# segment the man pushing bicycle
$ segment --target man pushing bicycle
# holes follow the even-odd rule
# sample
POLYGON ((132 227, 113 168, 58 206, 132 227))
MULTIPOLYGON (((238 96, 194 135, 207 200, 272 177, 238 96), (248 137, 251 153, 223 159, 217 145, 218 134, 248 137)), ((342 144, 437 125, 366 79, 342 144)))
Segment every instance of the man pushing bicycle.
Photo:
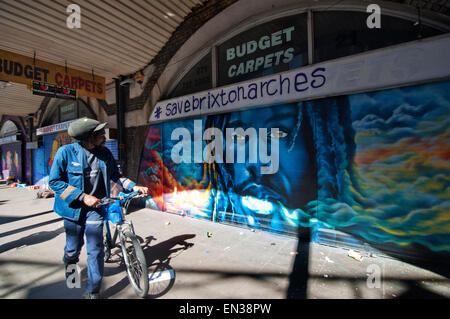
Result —
POLYGON ((55 193, 54 211, 64 219, 64 226, 66 234, 66 243, 63 260, 66 271, 66 279, 70 274, 67 266, 76 264, 79 260, 79 256, 84 243, 84 236, 86 236, 87 252, 87 262, 88 276, 86 297, 90 299, 98 299, 104 269, 103 224, 105 216, 101 209, 97 208, 101 198, 110 197, 110 181, 121 184, 126 191, 138 191, 145 197, 148 193, 148 187, 138 186, 132 181, 121 176, 111 152, 104 145, 106 141, 104 128, 108 123, 101 123, 95 120, 87 118, 81 118, 71 123, 68 129, 68 134, 77 140, 75 143, 63 146, 56 153, 49 176, 49 186, 55 193))

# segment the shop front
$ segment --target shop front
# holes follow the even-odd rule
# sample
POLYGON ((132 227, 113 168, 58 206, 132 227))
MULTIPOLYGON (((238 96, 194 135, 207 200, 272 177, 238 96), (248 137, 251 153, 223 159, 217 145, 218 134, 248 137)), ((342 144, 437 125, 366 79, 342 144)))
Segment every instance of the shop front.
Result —
MULTIPOLYGON (((55 155, 59 148, 65 145, 75 142, 73 138, 68 135, 67 131, 70 124, 77 119, 85 116, 91 118, 96 118, 96 116, 82 100, 61 100, 56 102, 52 108, 47 113, 47 115, 43 121, 44 126, 36 129, 37 146, 33 151, 33 183, 40 186, 48 183, 48 178, 55 155)), ((107 140, 105 145, 112 151, 113 155, 117 158, 117 141, 115 137, 114 130, 107 128, 106 133, 107 140)))
POLYGON ((313 241, 335 243, 341 231, 366 241, 403 250, 419 246, 431 252, 449 252, 446 237, 450 230, 450 223, 441 223, 447 212, 448 201, 444 193, 450 182, 443 177, 448 174, 448 125, 450 81, 449 62, 443 53, 450 45, 450 36, 436 26, 422 26, 420 40, 416 40, 418 31, 411 21, 392 12, 383 17, 384 30, 371 30, 364 26, 367 16, 362 10, 315 10, 299 9, 264 15, 259 22, 254 20, 237 28, 233 27, 187 70, 179 80, 168 84, 167 95, 154 106, 141 159, 138 182, 149 187, 152 196, 147 202, 148 207, 198 218, 282 234, 302 237, 302 233, 313 229, 313 241), (332 22, 336 23, 334 29, 325 27, 332 22))
POLYGON ((37 129, 36 134, 38 140, 40 140, 42 145, 36 149, 33 150, 33 183, 40 186, 48 183, 48 176, 56 153, 59 148, 64 145, 69 144, 75 141, 67 134, 67 130, 72 120, 61 123, 59 123, 37 129))
POLYGON ((9 137, 4 137, 0 139, 0 151, 2 158, 2 173, 3 179, 8 180, 8 182, 22 182, 22 142, 18 139, 17 134, 9 137))
POLYGON ((26 155, 25 151, 26 135, 23 126, 18 118, 6 118, 2 124, 0 132, 0 139, 1 171, 2 179, 7 180, 9 184, 15 182, 22 183, 27 180, 27 174, 26 155))

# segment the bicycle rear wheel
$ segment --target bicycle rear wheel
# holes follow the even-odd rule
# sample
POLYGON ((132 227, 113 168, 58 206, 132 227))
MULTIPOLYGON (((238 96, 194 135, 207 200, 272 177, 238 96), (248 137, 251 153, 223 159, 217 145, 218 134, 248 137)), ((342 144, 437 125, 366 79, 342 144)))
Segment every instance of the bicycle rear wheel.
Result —
POLYGON ((135 291, 138 296, 143 298, 147 296, 149 287, 149 282, 147 265, 143 251, 137 238, 134 233, 128 231, 123 234, 121 241, 121 245, 124 259, 126 266, 129 279, 135 291))

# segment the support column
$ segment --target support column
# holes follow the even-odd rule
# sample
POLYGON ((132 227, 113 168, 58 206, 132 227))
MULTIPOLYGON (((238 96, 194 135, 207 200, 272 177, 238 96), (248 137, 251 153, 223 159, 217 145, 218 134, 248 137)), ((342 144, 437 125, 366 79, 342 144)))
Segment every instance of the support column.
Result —
MULTIPOLYGON (((25 150, 28 154, 28 160, 29 176, 29 180, 27 181, 28 185, 33 185, 34 181, 33 180, 33 149, 27 149, 25 146, 25 150)), ((26 139, 26 143, 29 142, 33 142, 34 121, 34 119, 33 114, 28 114, 30 115, 24 119, 28 122, 28 133, 27 131, 28 136, 26 139)), ((26 178, 27 173, 27 171, 25 174, 26 178)))
POLYGON ((118 134, 118 151, 119 163, 123 174, 126 175, 126 155, 125 132, 125 118, 126 98, 125 94, 124 89, 120 84, 123 79, 122 75, 119 79, 115 78, 116 102, 116 114, 118 134))

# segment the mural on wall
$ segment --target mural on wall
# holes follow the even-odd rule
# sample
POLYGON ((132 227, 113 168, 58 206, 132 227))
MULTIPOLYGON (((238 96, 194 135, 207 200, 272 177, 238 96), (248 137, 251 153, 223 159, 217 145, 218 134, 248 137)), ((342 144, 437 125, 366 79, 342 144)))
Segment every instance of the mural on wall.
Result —
POLYGON ((22 178, 21 151, 21 142, 17 143, 11 143, 0 146, 1 150, 2 163, 2 174, 6 180, 7 177, 14 177, 19 180, 22 178))
POLYGON ((61 146, 73 143, 75 140, 71 137, 69 136, 67 132, 60 132, 55 135, 53 140, 51 143, 51 152, 48 152, 46 147, 46 153, 47 173, 49 174, 55 156, 57 151, 61 146), (47 161, 47 157, 48 155, 48 159, 47 161))
POLYGON ((171 135, 173 130, 182 122, 183 128, 192 128, 190 121, 178 121, 164 124, 164 130, 162 125, 156 125, 149 128, 144 148, 143 155, 140 166, 139 182, 148 186, 150 191, 151 199, 148 205, 153 208, 178 212, 183 212, 192 216, 204 218, 209 218, 210 214, 210 188, 203 163, 182 163, 178 164, 173 162, 171 156, 172 149, 176 142, 171 140, 171 135), (163 149, 162 139, 166 142, 163 149))
POLYGON ((369 199, 365 209, 354 210, 347 208, 349 214, 354 215, 346 219, 348 224, 354 226, 363 238, 380 243, 392 242, 404 246, 414 243, 427 247, 435 252, 450 251, 450 174, 450 82, 443 82, 350 96, 353 126, 356 132, 355 139, 357 147, 354 161, 364 185, 364 189, 369 199))
POLYGON ((280 104, 262 108, 158 124, 150 127, 142 157, 138 182, 150 187, 152 196, 147 203, 149 207, 178 212, 214 221, 232 223, 279 233, 295 234, 298 230, 319 225, 348 232, 375 243, 391 243, 404 247, 415 243, 436 252, 450 251, 450 217, 448 213, 450 201, 450 168, 449 119, 450 81, 409 87, 287 104, 280 104))
POLYGON ((47 135, 43 136, 43 147, 40 148, 33 151, 33 180, 36 185, 46 184, 50 171, 56 152, 61 146, 75 142, 65 131, 59 133, 47 135))
MULTIPOLYGON (((54 134, 43 135, 43 146, 33 150, 33 184, 41 186, 48 184, 48 178, 56 153, 61 146, 73 143, 76 141, 68 135, 67 131, 65 131, 54 134)), ((110 149, 115 159, 117 160, 117 141, 113 140, 107 140, 104 146, 110 149)), ((111 197, 118 197, 119 192, 123 191, 122 187, 118 184, 111 182, 111 197)))

